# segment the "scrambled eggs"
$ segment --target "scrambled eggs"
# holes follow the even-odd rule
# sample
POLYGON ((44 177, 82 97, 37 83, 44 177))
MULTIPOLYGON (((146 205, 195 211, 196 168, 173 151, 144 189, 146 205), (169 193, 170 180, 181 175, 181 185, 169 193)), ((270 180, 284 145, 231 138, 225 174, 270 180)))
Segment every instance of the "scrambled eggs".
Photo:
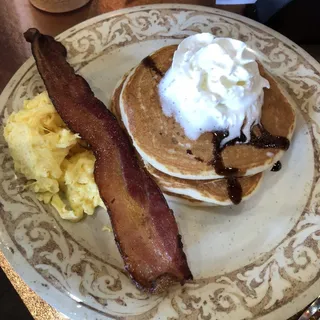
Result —
POLYGON ((14 161, 15 170, 25 176, 28 180, 27 187, 34 191, 39 199, 45 203, 51 203, 59 213, 61 218, 74 221, 80 220, 84 214, 92 215, 96 206, 104 206, 94 179, 93 174, 95 159, 93 154, 82 146, 80 137, 69 130, 56 111, 46 91, 29 100, 25 100, 23 109, 10 115, 4 129, 4 136, 8 144, 10 153, 14 161))

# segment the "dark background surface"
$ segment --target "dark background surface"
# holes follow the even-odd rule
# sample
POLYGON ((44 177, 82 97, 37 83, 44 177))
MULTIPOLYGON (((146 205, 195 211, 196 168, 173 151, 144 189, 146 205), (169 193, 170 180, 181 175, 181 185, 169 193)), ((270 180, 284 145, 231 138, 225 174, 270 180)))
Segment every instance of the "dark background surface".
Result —
POLYGON ((17 293, 4 273, 0 267, 0 319, 7 320, 32 320, 33 318, 17 293))

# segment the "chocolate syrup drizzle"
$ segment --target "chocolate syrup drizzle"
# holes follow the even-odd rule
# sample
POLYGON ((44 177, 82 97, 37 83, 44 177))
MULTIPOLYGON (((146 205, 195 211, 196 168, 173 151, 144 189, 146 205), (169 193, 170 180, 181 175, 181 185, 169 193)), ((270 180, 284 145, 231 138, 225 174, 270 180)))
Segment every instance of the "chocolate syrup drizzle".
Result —
POLYGON ((149 68, 153 71, 158 75, 162 77, 164 76, 164 74, 157 66, 153 59, 149 56, 147 56, 142 60, 142 64, 147 68, 149 68))
MULTIPOLYGON (((229 133, 226 131, 218 131, 213 133, 212 141, 213 145, 213 160, 210 161, 209 164, 214 166, 215 170, 218 174, 223 176, 227 178, 227 189, 230 200, 235 204, 239 204, 242 199, 242 188, 237 177, 241 171, 237 168, 229 167, 225 167, 222 156, 222 151, 228 146, 238 144, 242 144, 246 142, 246 138, 243 133, 238 137, 228 142, 223 146, 221 146, 221 143, 224 138, 228 136, 229 133)), ((275 136, 270 133, 261 125, 257 125, 251 132, 251 139, 247 144, 255 147, 261 149, 273 148, 277 149, 286 150, 290 147, 290 141, 285 137, 275 136)), ((280 166, 281 169, 281 163, 280 166)))
POLYGON ((227 190, 229 198, 234 204, 238 204, 241 202, 242 198, 242 188, 240 183, 238 179, 234 176, 229 176, 231 177, 227 177, 227 190))
POLYGON ((271 170, 271 171, 276 172, 280 171, 282 167, 282 165, 280 161, 277 161, 273 166, 271 170))

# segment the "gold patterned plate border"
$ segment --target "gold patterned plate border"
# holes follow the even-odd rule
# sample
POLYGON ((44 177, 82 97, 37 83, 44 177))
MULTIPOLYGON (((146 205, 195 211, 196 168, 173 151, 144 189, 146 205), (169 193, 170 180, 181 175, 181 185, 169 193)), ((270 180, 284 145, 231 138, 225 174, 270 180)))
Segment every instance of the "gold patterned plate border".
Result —
MULTIPOLYGON (((104 56, 134 44, 163 41, 178 41, 195 32, 209 31, 219 36, 228 36, 246 41, 257 53, 264 66, 274 75, 296 104, 312 148, 311 169, 312 177, 299 218, 295 222, 293 227, 276 246, 253 261, 232 271, 199 278, 183 287, 173 287, 167 295, 149 296, 138 291, 120 268, 112 262, 106 261, 83 246, 64 226, 52 209, 38 202, 33 195, 23 189, 23 180, 14 174, 13 165, 2 137, 0 143, 0 182, 1 214, 0 225, 1 249, 10 263, 32 289, 56 308, 71 318, 78 319, 88 318, 171 319, 284 319, 292 315, 319 294, 320 258, 320 245, 319 186, 319 90, 320 80, 318 63, 299 47, 276 32, 246 18, 219 10, 196 6, 178 5, 154 5, 121 10, 93 18, 68 30, 58 37, 67 48, 70 63, 80 72, 104 56)), ((0 97, 1 125, 9 113, 20 108, 22 100, 43 90, 43 85, 31 58, 19 70, 9 83, 0 97)))

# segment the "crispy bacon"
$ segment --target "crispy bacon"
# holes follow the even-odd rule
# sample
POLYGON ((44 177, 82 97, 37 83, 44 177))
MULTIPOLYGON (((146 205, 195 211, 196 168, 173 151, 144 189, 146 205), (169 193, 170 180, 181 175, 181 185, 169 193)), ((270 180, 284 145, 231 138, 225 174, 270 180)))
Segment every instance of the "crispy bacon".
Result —
POLYGON ((73 132, 78 133, 91 146, 96 158, 94 176, 102 198, 108 209, 117 245, 124 261, 125 267, 131 278, 138 288, 153 293, 157 293, 167 289, 169 285, 179 281, 182 285, 186 280, 192 279, 192 275, 189 269, 176 222, 173 213, 168 206, 159 188, 146 171, 140 167, 133 148, 127 135, 120 127, 116 119, 103 103, 95 97, 87 82, 81 76, 76 74, 66 60, 67 53, 65 47, 50 36, 43 35, 36 29, 29 29, 24 35, 26 40, 31 43, 34 58, 49 95, 57 111, 63 120, 73 132))

